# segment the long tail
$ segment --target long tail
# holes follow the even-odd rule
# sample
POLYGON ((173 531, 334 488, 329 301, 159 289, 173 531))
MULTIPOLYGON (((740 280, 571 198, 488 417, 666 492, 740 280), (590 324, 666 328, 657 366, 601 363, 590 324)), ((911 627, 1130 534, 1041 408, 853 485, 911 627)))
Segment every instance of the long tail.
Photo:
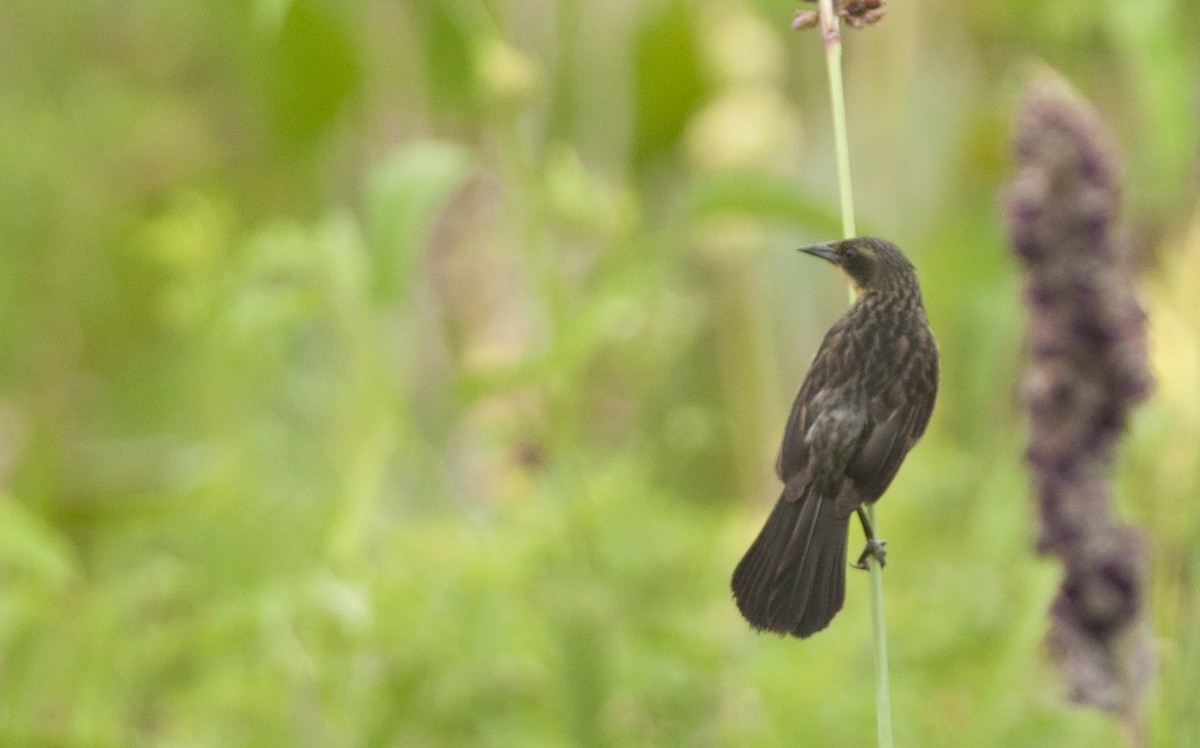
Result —
POLYGON ((838 517, 834 503, 810 493, 796 503, 780 498, 755 541, 735 569, 732 580, 732 589, 739 609, 753 627, 803 638, 824 629, 842 607, 845 591, 846 550, 849 520, 838 517))

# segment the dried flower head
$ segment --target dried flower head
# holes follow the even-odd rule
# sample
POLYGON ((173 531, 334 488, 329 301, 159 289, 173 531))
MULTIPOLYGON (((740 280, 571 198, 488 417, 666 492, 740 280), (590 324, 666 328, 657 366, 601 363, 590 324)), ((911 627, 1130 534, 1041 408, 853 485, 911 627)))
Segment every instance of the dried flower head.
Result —
POLYGON ((1018 169, 1008 194, 1008 224, 1013 251, 1025 267, 1025 298, 1029 311, 1027 344, 1029 358, 1023 388, 1031 424, 1027 457, 1041 522, 1038 550, 1062 559, 1066 576, 1051 610, 1052 626, 1048 643, 1070 681, 1074 700, 1117 712, 1130 713, 1151 665, 1147 646, 1137 622, 1144 604, 1145 547, 1138 531, 1115 524, 1110 512, 1109 470, 1115 445, 1124 430, 1132 407, 1147 396, 1153 383, 1146 361, 1145 316, 1138 302, 1118 225, 1119 175, 1116 150, 1098 115, 1065 84, 1056 80, 1036 85, 1019 106, 1014 144, 1018 169))
MULTIPOLYGON (((833 5, 835 12, 839 18, 852 28, 862 28, 876 23, 882 19, 886 13, 883 7, 887 0, 834 0, 833 5)), ((797 11, 792 23, 793 29, 798 30, 817 26, 819 21, 819 14, 814 11, 797 11)), ((818 0, 805 0, 810 3, 818 0)))

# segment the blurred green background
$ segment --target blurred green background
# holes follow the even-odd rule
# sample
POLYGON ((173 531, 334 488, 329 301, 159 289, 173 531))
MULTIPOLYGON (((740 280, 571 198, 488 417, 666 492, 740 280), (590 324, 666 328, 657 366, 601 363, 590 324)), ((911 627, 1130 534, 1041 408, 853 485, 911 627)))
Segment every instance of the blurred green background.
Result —
MULTIPOLYGON (((847 605, 830 629, 803 643, 750 632, 731 603, 727 579, 778 494, 771 466, 789 405, 822 333, 846 307, 846 286, 829 267, 797 256, 793 247, 839 233, 824 62, 817 32, 790 32, 792 2, 513 0, 141 0, 6 0, 0 7, 0 744, 16 746, 869 746, 875 733, 866 575, 850 573, 847 605)), ((1200 243, 1198 133, 1200 4, 1187 0, 966 3, 893 1, 882 25, 847 34, 846 79, 859 230, 893 237, 916 261, 943 354, 943 391, 930 429, 881 505, 897 744, 909 746, 1114 746, 1125 739, 1110 717, 1071 707, 1041 645, 1058 569, 1033 554, 1018 387, 1023 310, 1000 216, 1013 102, 1032 73, 1054 66, 1099 106, 1126 153, 1126 214, 1151 320, 1158 393, 1138 414, 1119 463, 1120 511, 1151 534, 1150 624, 1162 667, 1145 700, 1144 726, 1154 746, 1200 746, 1200 243)))

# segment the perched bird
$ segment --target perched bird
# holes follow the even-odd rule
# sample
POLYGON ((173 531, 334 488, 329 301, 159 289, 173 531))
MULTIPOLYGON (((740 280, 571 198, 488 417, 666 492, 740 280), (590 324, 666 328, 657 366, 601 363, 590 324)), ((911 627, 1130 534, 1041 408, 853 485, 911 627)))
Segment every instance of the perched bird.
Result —
POLYGON ((855 565, 863 569, 868 554, 884 561, 883 542, 877 539, 861 506, 877 501, 896 474, 906 454, 924 432, 934 406, 939 380, 939 352, 925 313, 915 269, 897 246, 880 238, 862 237, 804 247, 799 250, 831 261, 847 275, 859 295, 849 310, 826 334, 793 405, 775 467, 784 488, 764 527, 733 573, 732 590, 739 609, 753 627, 804 638, 826 627, 843 605, 849 518, 857 512, 869 542, 855 565))

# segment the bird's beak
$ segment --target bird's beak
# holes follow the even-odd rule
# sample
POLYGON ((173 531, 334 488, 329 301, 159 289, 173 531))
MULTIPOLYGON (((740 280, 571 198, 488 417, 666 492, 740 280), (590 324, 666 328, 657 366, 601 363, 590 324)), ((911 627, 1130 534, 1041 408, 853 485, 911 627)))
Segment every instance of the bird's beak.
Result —
POLYGON ((840 265, 840 257, 835 248, 841 243, 838 241, 827 242, 800 247, 798 251, 810 254, 824 259, 836 265, 840 265))

